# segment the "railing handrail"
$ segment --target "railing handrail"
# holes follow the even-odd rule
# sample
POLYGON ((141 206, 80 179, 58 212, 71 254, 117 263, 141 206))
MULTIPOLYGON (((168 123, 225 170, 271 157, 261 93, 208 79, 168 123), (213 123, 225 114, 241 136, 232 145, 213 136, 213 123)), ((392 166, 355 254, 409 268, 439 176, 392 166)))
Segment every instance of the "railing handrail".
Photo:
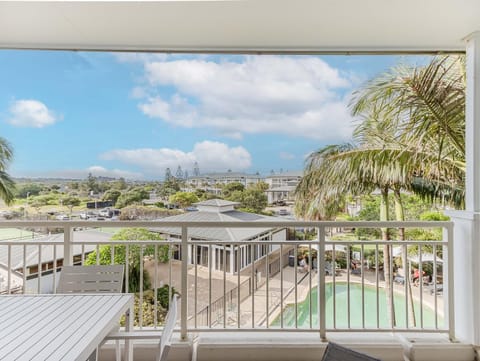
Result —
POLYGON ((0 221, 0 228, 5 228, 12 227, 16 228, 37 227, 54 227, 63 228, 67 227, 78 228, 84 227, 99 228, 114 228, 121 227, 125 228, 140 227, 154 227, 152 228, 176 227, 180 228, 183 226, 187 227, 212 228, 244 228, 301 227, 339 227, 380 228, 414 228, 418 227, 435 228, 441 227, 449 229, 454 223, 450 221, 296 221, 285 219, 277 221, 244 221, 240 222, 224 221, 165 221, 161 220, 149 221, 42 221, 27 221, 23 220, 13 221, 0 221))

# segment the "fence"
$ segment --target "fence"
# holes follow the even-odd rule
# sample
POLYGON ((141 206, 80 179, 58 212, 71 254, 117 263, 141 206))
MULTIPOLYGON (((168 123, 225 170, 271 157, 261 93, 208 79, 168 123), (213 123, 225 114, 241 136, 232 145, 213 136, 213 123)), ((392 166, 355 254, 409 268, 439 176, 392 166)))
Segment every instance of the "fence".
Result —
POLYGON ((328 333, 341 331, 356 332, 370 331, 379 332, 447 332, 453 339, 453 260, 450 256, 453 242, 451 222, 295 222, 291 221, 259 222, 170 222, 166 221, 144 222, 72 222, 8 221, 0 223, 0 227, 33 228, 62 228, 64 232, 62 240, 20 240, 0 242, 0 261, 9 271, 4 282, 4 292, 13 293, 15 289, 14 278, 20 273, 24 293, 54 292, 62 264, 85 264, 87 260, 94 263, 114 263, 126 258, 126 292, 135 291, 139 300, 149 307, 139 307, 136 324, 140 328, 160 326, 162 308, 156 295, 162 285, 167 284, 174 287, 181 295, 180 329, 183 337, 190 331, 205 332, 213 330, 236 331, 248 331, 319 332, 322 338, 328 333), (316 237, 313 241, 280 239, 224 241, 191 239, 188 234, 196 229, 234 228, 259 229, 264 236, 266 229, 296 228, 312 228, 316 237), (422 228, 442 228, 442 239, 426 241, 400 240, 331 240, 325 236, 331 227, 347 227, 375 229, 422 228), (181 239, 137 241, 84 240, 85 233, 73 230, 88 227, 113 227, 117 228, 144 227, 154 230, 176 228, 180 230, 181 239), (276 248, 271 252, 281 255, 255 260, 245 272, 227 272, 227 256, 232 264, 240 265, 240 255, 254 254, 254 247, 265 245, 276 248), (223 271, 214 271, 211 256, 215 249, 223 249, 223 271), (207 266, 200 265, 197 253, 198 245, 205 247, 208 258, 207 266), (166 252, 170 255, 167 263, 161 263, 158 258, 166 252), (151 287, 145 288, 145 277, 152 278, 151 287), (306 260, 306 267, 297 263, 301 256, 306 260), (289 255, 293 256, 294 262, 289 264, 289 255), (136 282, 138 289, 131 289, 136 282), (180 259, 172 259, 175 253, 180 259))

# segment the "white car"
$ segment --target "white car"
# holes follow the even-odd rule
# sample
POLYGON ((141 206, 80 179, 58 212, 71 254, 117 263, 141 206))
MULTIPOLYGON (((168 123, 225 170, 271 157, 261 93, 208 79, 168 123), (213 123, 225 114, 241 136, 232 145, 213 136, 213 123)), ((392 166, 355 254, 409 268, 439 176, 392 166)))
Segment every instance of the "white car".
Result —
POLYGON ((56 216, 56 220, 70 220, 70 217, 67 215, 61 214, 56 216))

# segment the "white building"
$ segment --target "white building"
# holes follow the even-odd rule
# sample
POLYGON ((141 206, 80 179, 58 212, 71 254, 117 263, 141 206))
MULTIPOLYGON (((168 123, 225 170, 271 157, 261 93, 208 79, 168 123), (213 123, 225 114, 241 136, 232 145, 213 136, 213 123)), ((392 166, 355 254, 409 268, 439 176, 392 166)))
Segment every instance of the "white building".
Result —
MULTIPOLYGON (((190 240, 215 241, 226 242, 228 245, 211 245, 212 259, 212 270, 225 271, 229 273, 234 273, 247 267, 255 260, 256 261, 279 248, 274 245, 258 245, 254 246, 246 245, 236 246, 227 243, 230 242, 255 241, 286 240, 286 228, 199 228, 191 227, 188 235, 190 240), (240 262, 240 266, 237 265, 237 258, 240 262), (240 250, 240 255, 236 254, 240 250)), ((224 221, 229 222, 262 222, 279 220, 272 217, 238 211, 233 208, 240 203, 216 199, 195 203, 198 210, 175 216, 164 218, 163 221, 169 222, 173 221, 214 222, 224 221)), ((190 245, 188 256, 190 264, 196 264, 209 267, 209 245, 190 245)), ((160 229, 156 228, 151 230, 165 234, 167 238, 181 238, 181 228, 168 227, 160 229)))
POLYGON ((209 173, 198 176, 190 177, 188 178, 187 183, 191 185, 196 188, 203 188, 207 187, 210 188, 216 185, 222 185, 239 182, 246 187, 257 183, 264 180, 259 174, 252 174, 237 172, 228 171, 223 173, 209 173))
POLYGON ((268 203, 271 204, 278 201, 293 201, 293 195, 296 187, 300 181, 303 175, 303 171, 290 171, 276 174, 272 174, 265 178, 265 182, 269 185, 269 189, 266 191, 268 199, 268 203))

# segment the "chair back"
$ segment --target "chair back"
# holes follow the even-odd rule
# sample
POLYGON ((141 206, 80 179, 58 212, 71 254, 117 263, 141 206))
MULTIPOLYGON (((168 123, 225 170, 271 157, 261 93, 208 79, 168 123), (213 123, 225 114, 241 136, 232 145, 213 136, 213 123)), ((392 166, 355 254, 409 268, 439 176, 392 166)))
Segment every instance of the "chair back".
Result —
POLYGON ((174 328, 177 320, 178 306, 178 295, 174 294, 169 304, 169 308, 168 312, 166 316, 165 322, 159 346, 159 350, 156 361, 166 361, 171 344, 171 340, 174 328))
POLYGON ((61 272, 56 292, 59 293, 121 293, 123 284, 124 272, 124 265, 95 265, 93 266, 63 266, 61 272))

